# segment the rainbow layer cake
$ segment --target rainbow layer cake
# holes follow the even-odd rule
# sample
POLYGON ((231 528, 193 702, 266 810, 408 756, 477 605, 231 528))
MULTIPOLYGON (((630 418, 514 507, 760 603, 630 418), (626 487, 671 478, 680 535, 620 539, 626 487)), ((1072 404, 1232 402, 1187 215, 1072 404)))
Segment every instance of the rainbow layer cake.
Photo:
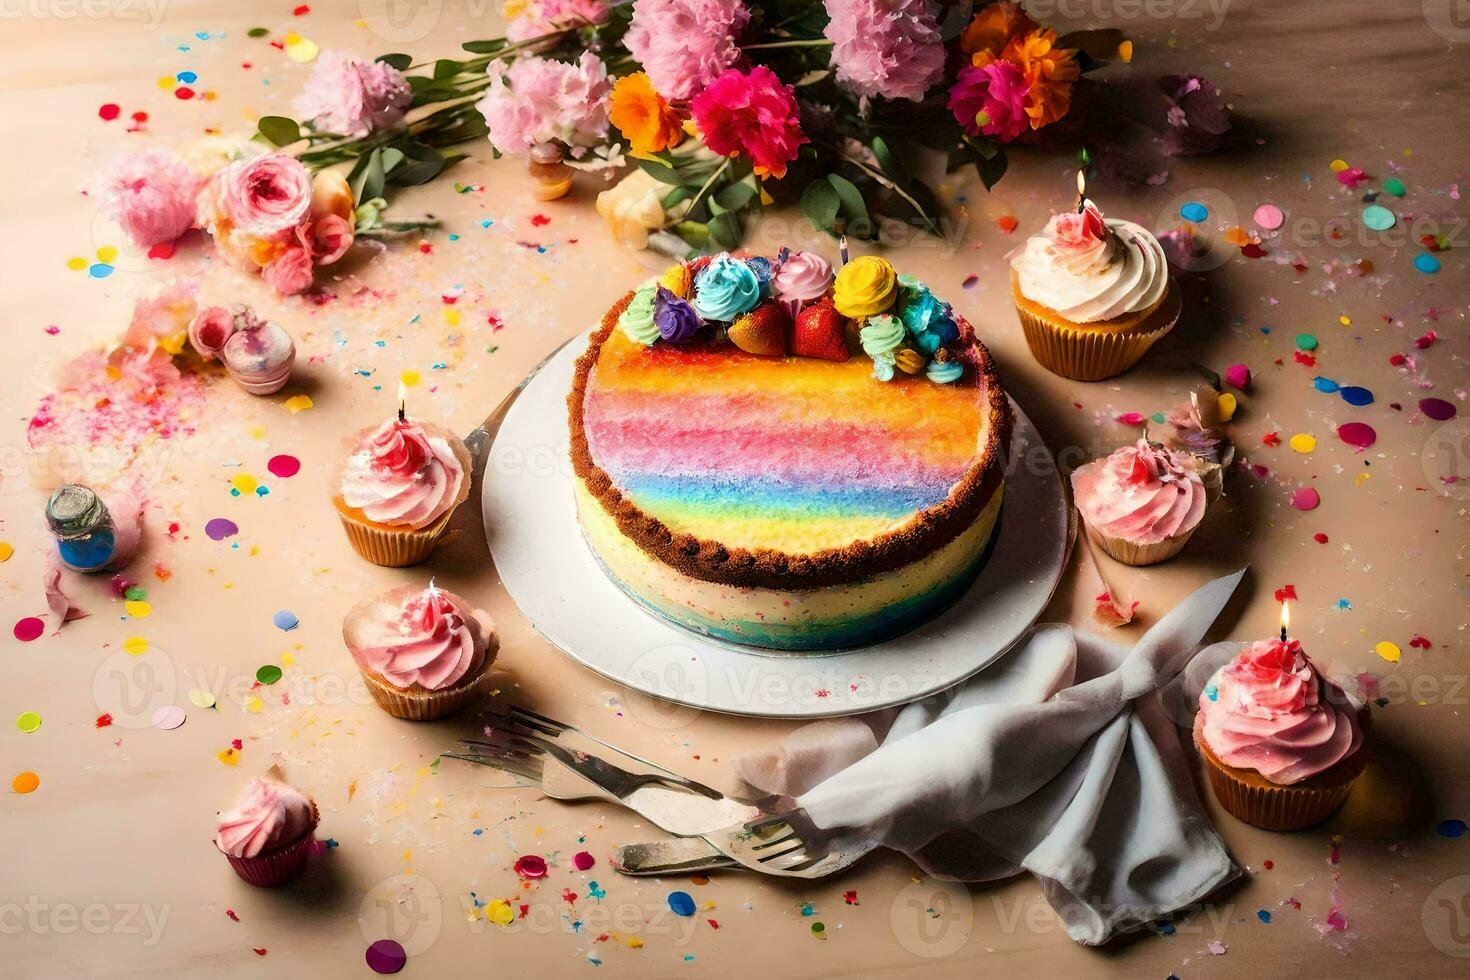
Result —
POLYGON ((784 252, 772 259, 720 255, 677 265, 623 298, 608 311, 578 363, 568 405, 578 513, 584 536, 601 566, 625 592, 649 610, 692 630, 738 644, 786 650, 844 649, 878 642, 912 629, 959 596, 984 564, 999 518, 1011 415, 988 352, 968 325, 924 286, 877 257, 858 258, 836 272, 816 254, 784 252))

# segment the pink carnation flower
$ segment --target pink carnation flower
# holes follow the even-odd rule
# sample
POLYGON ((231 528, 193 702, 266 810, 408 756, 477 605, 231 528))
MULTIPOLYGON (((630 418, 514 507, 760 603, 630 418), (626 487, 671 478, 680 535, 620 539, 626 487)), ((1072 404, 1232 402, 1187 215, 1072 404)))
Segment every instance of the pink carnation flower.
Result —
POLYGON ((966 133, 973 136, 983 134, 1005 143, 1013 140, 1030 128, 1025 110, 1025 98, 1028 87, 1022 71, 1011 62, 996 60, 980 68, 967 66, 961 70, 950 93, 948 107, 966 133))
POLYGON ((726 156, 743 153, 750 158, 758 170, 779 177, 785 174, 787 164, 797 158, 799 147, 810 141, 801 129, 794 88, 782 84, 774 72, 766 66, 755 66, 748 73, 732 68, 722 73, 691 101, 691 109, 694 120, 710 151, 726 156))
POLYGON ((202 179, 181 159, 168 152, 156 149, 124 155, 113 160, 101 175, 97 191, 103 211, 116 220, 131 243, 139 249, 173 241, 194 225, 196 214, 196 197, 202 179))
POLYGON ((313 266, 311 254, 306 246, 295 246, 288 249, 262 268, 261 274, 265 281, 280 295, 293 295, 306 291, 313 283, 313 266))
POLYGON ((825 6, 830 19, 824 33, 833 43, 831 60, 838 82, 864 100, 875 97, 918 101, 943 75, 945 54, 935 18, 926 0, 826 0, 825 6))
POLYGON ((741 57, 735 41, 749 22, 750 13, 740 0, 636 0, 630 25, 623 38, 624 45, 646 72, 658 93, 668 99, 690 99, 741 57))
POLYGON ((237 162, 216 173, 207 198, 212 218, 224 217, 234 231, 257 238, 273 238, 291 232, 305 220, 310 210, 313 188, 311 175, 299 160, 281 153, 272 153, 250 160, 237 162))
POLYGON ((392 127, 400 122, 411 101, 411 90, 403 75, 390 65, 380 62, 362 62, 344 52, 328 51, 320 55, 296 103, 296 110, 301 117, 311 120, 317 129, 331 133, 362 137, 373 131, 392 127))
POLYGON ((549 34, 561 29, 585 24, 600 25, 606 23, 610 15, 610 3, 606 0, 531 0, 526 6, 524 12, 508 21, 506 32, 507 41, 522 42, 549 34))
POLYGON ((590 52, 584 52, 579 63, 573 64, 531 56, 521 56, 508 66, 499 58, 486 69, 492 83, 477 107, 486 120, 491 144, 502 153, 524 153, 537 143, 558 140, 576 148, 594 145, 605 135, 609 123, 607 109, 611 88, 604 63, 590 52))

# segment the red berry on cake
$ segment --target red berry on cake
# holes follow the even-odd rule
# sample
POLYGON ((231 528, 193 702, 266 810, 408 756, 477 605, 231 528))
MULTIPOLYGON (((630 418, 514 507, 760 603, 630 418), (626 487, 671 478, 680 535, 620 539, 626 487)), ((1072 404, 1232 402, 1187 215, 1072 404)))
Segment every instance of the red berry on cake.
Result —
POLYGON ((748 353, 766 356, 784 356, 786 352, 786 334, 790 320, 785 308, 777 302, 766 300, 731 323, 728 329, 728 337, 736 347, 748 353))
POLYGON ((791 338, 790 351, 794 356, 817 358, 840 362, 848 360, 850 355, 845 335, 845 319, 828 300, 804 308, 796 317, 791 338))

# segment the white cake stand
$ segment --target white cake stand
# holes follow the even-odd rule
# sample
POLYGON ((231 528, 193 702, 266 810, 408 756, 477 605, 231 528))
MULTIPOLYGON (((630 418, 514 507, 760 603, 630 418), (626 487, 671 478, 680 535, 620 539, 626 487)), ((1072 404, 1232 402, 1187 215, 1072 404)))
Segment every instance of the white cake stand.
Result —
POLYGON ((992 663, 1024 635, 1046 607, 1063 572, 1070 546, 1067 503, 1053 460, 1033 425, 1014 403, 1016 423, 998 541, 977 580, 957 602, 928 623, 885 643, 855 650, 793 653, 730 645, 681 628, 641 608, 604 574, 582 537, 575 511, 565 398, 571 384, 575 359, 587 348, 585 334, 551 357, 527 382, 495 433, 482 480, 482 506, 488 544, 502 581, 519 608, 546 638, 584 666, 630 689, 695 708, 759 717, 814 718, 852 714, 904 703, 950 688, 992 663))

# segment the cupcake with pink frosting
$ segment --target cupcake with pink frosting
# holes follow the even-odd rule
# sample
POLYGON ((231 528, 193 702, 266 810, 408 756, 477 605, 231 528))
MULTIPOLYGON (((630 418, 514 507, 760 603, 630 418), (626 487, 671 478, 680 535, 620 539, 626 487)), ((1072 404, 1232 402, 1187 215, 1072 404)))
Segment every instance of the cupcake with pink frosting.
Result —
POLYGON ((1142 438, 1135 444, 1122 447, 1107 457, 1090 462, 1074 471, 1071 478, 1075 502, 1090 537, 1114 559, 1132 566, 1152 565, 1177 555, 1198 526, 1206 509, 1207 493, 1197 469, 1187 457, 1142 438))
POLYGON ((1366 766, 1365 730, 1368 714, 1350 703, 1343 689, 1322 675, 1294 639, 1262 641, 1249 645, 1214 675, 1201 694, 1194 727, 1194 742, 1206 762, 1212 789, 1222 806, 1239 819, 1267 830, 1296 830, 1321 822, 1343 803, 1366 766))
POLYGON ((248 883, 263 887, 274 887, 285 883, 299 874, 305 866, 312 838, 319 816, 315 803, 286 782, 279 768, 273 766, 265 777, 254 779, 245 787, 233 806, 219 814, 215 845, 226 857, 237 874, 248 883))
POLYGON ((359 603, 349 613, 343 625, 344 642, 363 675, 376 702, 390 715, 409 720, 431 720, 452 714, 482 697, 488 685, 488 670, 499 649, 498 637, 491 617, 454 594, 431 584, 428 588, 402 587, 359 603))
POLYGON ((351 544, 359 555, 378 565, 405 566, 424 560, 441 540, 455 509, 469 497, 471 459, 463 440, 441 428, 400 414, 396 419, 362 431, 351 441, 332 496, 351 544))
POLYGON ((772 278, 772 293, 786 308, 792 321, 801 310, 825 297, 831 289, 835 280, 834 272, 828 260, 816 253, 797 251, 784 256, 772 278))

